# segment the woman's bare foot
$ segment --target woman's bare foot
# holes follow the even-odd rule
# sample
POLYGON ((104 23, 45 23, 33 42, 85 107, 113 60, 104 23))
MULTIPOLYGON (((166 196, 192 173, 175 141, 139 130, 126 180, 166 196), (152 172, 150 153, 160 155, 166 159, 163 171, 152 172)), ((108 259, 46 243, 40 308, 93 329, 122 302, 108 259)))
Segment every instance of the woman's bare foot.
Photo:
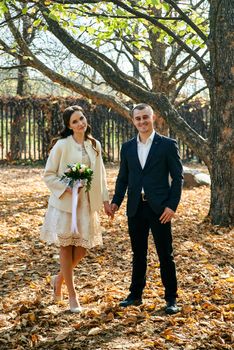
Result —
POLYGON ((53 298, 55 302, 57 302, 62 301, 63 297, 62 299, 62 294, 61 289, 62 285, 60 281, 59 282, 59 277, 58 275, 55 275, 51 276, 51 283, 50 281, 53 291, 53 298))
POLYGON ((70 311, 73 313, 79 313, 83 310, 82 309, 78 300, 76 296, 69 298, 70 311))

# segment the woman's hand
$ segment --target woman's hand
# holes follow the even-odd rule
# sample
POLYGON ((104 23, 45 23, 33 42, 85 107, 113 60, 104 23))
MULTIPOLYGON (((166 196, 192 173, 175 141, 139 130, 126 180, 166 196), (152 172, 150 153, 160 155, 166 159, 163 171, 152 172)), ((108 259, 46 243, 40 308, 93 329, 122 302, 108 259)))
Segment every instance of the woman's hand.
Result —
MULTIPOLYGON (((72 193, 72 189, 73 188, 67 187, 65 191, 66 192, 70 193, 71 195, 72 193)), ((80 192, 83 187, 84 186, 80 186, 78 189, 78 193, 80 193, 80 192)))
POLYGON ((103 203, 104 207, 104 210, 107 215, 113 217, 113 212, 112 214, 111 206, 108 201, 104 201, 103 203))
POLYGON ((113 203, 111 205, 112 216, 114 217, 116 210, 117 212, 119 208, 117 204, 113 203))
POLYGON ((72 194, 72 189, 69 187, 67 187, 65 191, 66 192, 72 194))
POLYGON ((78 189, 78 193, 80 193, 80 192, 83 187, 84 186, 80 186, 78 189))

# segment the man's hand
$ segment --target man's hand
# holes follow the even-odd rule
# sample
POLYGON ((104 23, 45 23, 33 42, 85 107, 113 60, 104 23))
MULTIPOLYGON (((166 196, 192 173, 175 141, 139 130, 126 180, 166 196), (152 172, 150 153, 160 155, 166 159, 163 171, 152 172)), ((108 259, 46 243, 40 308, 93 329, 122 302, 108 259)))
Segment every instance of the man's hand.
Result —
POLYGON ((172 218, 174 217, 175 213, 173 210, 167 207, 166 207, 163 212, 159 219, 160 220, 162 224, 164 224, 171 221, 172 218))

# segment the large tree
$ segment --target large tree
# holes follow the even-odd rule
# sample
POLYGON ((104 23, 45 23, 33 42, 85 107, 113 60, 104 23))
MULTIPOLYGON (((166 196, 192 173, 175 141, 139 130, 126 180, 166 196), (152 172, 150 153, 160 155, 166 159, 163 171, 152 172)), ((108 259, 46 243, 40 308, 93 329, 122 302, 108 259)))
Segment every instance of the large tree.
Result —
MULTIPOLYGON (((233 150, 233 131, 232 116, 234 112, 234 86, 233 81, 234 69, 233 46, 234 36, 233 17, 234 5, 232 0, 209 0, 210 11, 208 18, 196 15, 204 4, 203 0, 176 2, 172 0, 166 0, 161 4, 160 0, 128 1, 115 0, 111 1, 71 1, 44 1, 36 0, 27 2, 28 10, 27 15, 36 18, 34 24, 42 27, 54 35, 74 56, 94 69, 109 86, 136 102, 144 101, 152 105, 158 115, 162 116, 179 137, 183 139, 206 164, 211 174, 211 193, 210 216, 214 224, 227 225, 232 224, 234 215, 233 200, 234 163, 233 150), (183 120, 170 102, 172 91, 176 94, 180 82, 184 82, 198 68, 209 90, 211 113, 210 133, 208 139, 204 139, 183 120), (116 46, 116 52, 134 57, 134 64, 138 61, 149 69, 145 77, 138 69, 139 75, 127 73, 123 64, 114 63, 108 52, 94 46, 103 43, 109 35, 109 42, 116 46), (175 61, 182 70, 180 76, 175 76, 173 80, 168 79, 168 72, 172 73, 175 61), (154 53, 160 45, 162 51, 171 50, 166 66, 162 60, 166 55, 154 53), (96 42, 88 43, 80 36, 81 32, 95 36, 96 42), (193 70, 189 65, 185 71, 185 62, 193 61, 193 70), (168 89, 168 81, 170 85, 174 81, 175 89, 168 89), (91 17, 96 19, 92 27, 89 22, 91 17), (207 36, 206 29, 207 20, 209 25, 209 32, 207 36), (121 37, 124 47, 117 44, 121 37), (207 61, 206 49, 211 58, 207 61), (166 72, 165 67, 171 69, 166 72), (158 73, 164 69, 163 74, 158 73), (146 34, 142 35, 144 29, 146 34)), ((37 69, 54 81, 68 88, 83 94, 97 103, 103 103, 116 110, 128 118, 128 108, 114 96, 87 87, 55 71, 31 50, 22 36, 16 23, 19 12, 16 1, 4 1, 5 19, 20 50, 12 52, 9 44, 0 38, 0 43, 5 50, 17 58, 22 58, 26 64, 37 69)), ((178 67, 173 70, 178 72, 178 67)))

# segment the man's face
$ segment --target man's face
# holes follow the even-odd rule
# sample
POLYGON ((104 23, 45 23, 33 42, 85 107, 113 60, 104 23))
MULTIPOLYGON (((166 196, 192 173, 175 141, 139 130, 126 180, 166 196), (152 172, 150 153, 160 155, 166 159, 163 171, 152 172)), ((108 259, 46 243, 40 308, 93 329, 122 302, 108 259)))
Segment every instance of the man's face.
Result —
POLYGON ((148 133, 150 134, 153 130, 153 125, 155 118, 153 111, 150 107, 145 107, 145 108, 141 110, 135 109, 133 113, 133 123, 134 125, 137 129, 139 133, 144 134, 144 133, 148 133))

